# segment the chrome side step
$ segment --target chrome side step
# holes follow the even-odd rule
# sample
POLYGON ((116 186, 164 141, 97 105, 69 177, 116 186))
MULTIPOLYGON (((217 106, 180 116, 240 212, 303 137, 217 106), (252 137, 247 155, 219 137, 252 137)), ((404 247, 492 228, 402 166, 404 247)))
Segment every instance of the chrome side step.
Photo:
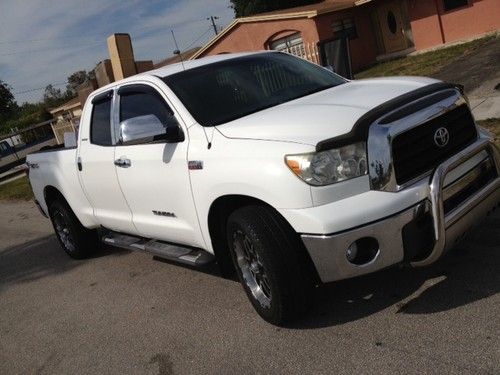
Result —
POLYGON ((130 250, 138 250, 150 253, 161 258, 197 267, 210 263, 215 260, 215 257, 211 254, 203 250, 175 245, 160 241, 126 235, 110 231, 104 234, 101 239, 102 242, 108 245, 122 248, 130 250))

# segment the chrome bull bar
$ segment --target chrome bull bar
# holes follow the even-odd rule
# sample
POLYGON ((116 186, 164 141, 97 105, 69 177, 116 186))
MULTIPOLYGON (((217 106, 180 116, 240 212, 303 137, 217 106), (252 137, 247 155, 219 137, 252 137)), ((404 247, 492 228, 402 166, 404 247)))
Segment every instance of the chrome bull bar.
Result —
POLYGON ((482 202, 489 197, 493 195, 493 199, 497 200, 500 194, 500 152, 491 139, 481 135, 479 139, 471 145, 438 166, 433 175, 429 187, 429 197, 431 204, 435 242, 434 246, 429 256, 422 260, 411 262, 412 266, 417 267, 429 265, 439 260, 447 248, 446 230, 465 217, 471 211, 482 202), (458 207, 445 216, 444 210, 443 187, 447 174, 455 168, 483 150, 487 150, 496 167, 497 175, 495 179, 474 194, 469 197, 458 207))

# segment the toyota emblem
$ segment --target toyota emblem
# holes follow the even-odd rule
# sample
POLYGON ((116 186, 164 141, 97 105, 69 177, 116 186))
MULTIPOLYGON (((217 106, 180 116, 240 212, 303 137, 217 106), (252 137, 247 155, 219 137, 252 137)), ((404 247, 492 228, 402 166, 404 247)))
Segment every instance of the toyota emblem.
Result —
POLYGON ((434 134, 434 140, 435 144, 439 147, 444 147, 448 144, 449 140, 449 132, 446 128, 442 127, 438 129, 437 129, 435 133, 434 134))

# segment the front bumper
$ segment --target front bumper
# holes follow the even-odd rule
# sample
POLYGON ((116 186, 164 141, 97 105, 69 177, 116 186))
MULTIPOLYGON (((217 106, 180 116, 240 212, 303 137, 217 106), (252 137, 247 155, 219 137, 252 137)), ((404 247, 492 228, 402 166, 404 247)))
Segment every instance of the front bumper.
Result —
POLYGON ((329 282, 353 277, 373 272, 407 260, 412 266, 426 266, 435 262, 449 249, 473 226, 497 206, 500 201, 500 154, 493 142, 484 136, 471 145, 438 166, 431 177, 427 195, 418 203, 396 214, 362 226, 330 235, 305 234, 301 236, 322 281, 329 282), (486 150, 495 171, 494 177, 460 202, 457 206, 445 213, 443 189, 447 175, 452 173, 456 168, 486 150), (428 251, 418 257, 408 252, 413 242, 419 243, 420 238, 414 238, 408 241, 408 235, 403 235, 409 225, 426 216, 430 216, 430 243, 428 251), (363 264, 354 264, 347 259, 346 252, 350 245, 362 238, 375 239, 379 247, 371 258, 363 264))

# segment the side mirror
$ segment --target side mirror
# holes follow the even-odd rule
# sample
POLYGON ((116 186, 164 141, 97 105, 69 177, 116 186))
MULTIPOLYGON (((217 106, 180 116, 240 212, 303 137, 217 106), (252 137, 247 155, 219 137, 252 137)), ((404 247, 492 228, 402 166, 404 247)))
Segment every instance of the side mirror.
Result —
POLYGON ((145 115, 128 119, 120 123, 120 129, 119 140, 122 145, 129 145, 150 142, 167 138, 167 129, 155 115, 145 115))

